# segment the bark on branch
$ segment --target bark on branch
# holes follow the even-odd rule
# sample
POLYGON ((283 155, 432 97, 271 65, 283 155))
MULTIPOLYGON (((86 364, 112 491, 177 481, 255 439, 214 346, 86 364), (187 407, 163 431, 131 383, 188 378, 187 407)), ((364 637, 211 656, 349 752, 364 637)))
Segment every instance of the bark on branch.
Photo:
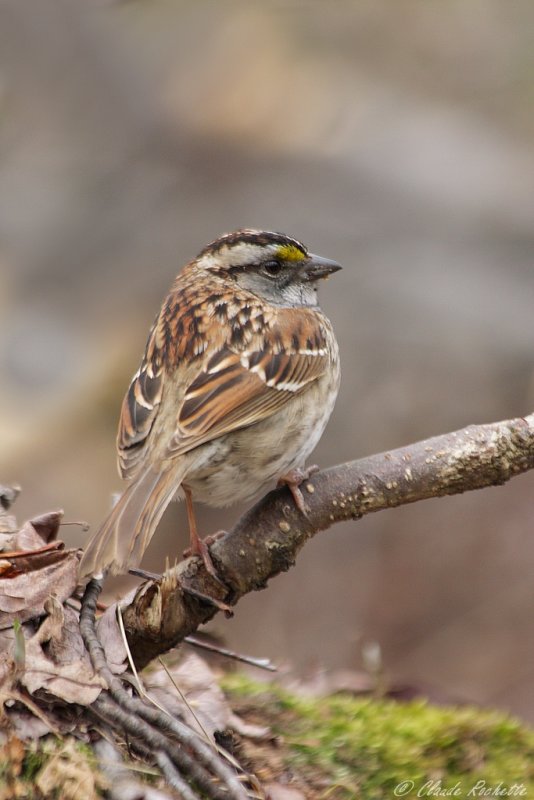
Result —
POLYGON ((527 417, 483 425, 475 425, 400 448, 330 468, 316 474, 301 486, 308 510, 306 518, 297 510, 288 490, 284 488, 271 492, 245 514, 228 534, 211 545, 212 558, 228 588, 224 588, 211 578, 197 559, 188 559, 165 573, 161 580, 147 582, 121 604, 126 630, 136 665, 142 666, 159 654, 166 651, 215 615, 219 609, 202 595, 233 605, 247 592, 264 588, 268 580, 291 567, 298 552, 310 537, 338 522, 360 518, 369 513, 418 501, 503 484, 515 475, 526 472, 534 467, 534 413, 527 417))

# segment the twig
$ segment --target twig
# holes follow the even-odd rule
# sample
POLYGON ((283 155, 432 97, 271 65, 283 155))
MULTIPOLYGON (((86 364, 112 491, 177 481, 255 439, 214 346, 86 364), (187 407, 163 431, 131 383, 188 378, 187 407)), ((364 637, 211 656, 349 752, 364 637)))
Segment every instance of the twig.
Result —
POLYGON ((270 660, 265 658, 258 658, 241 654, 235 651, 210 643, 206 642, 192 635, 184 638, 184 641, 191 645, 246 664, 267 671, 276 672, 278 668, 272 664, 270 660))
POLYGON ((191 790, 189 786, 180 775, 168 755, 163 751, 157 751, 155 754, 155 759, 170 787, 179 792, 180 797, 184 800, 197 800, 197 796, 191 790))
POLYGON ((158 752, 166 752, 174 765, 190 776, 192 781, 213 800, 226 800, 230 795, 226 793, 222 794, 214 784, 208 772, 186 752, 162 733, 124 709, 111 697, 101 694, 90 708, 101 719, 114 728, 122 729, 130 734, 133 738, 131 746, 145 758, 152 761, 158 752))
POLYGON ((236 776, 197 734, 180 721, 146 705, 142 700, 130 696, 124 688, 120 679, 112 673, 106 660, 103 648, 96 634, 95 623, 96 604, 102 587, 102 580, 93 579, 88 583, 82 602, 80 614, 80 630, 95 669, 108 685, 109 698, 102 693, 91 707, 106 720, 122 727, 137 739, 141 738, 152 752, 162 751, 168 755, 176 766, 190 776, 209 797, 219 800, 221 791, 211 779, 209 772, 225 787, 224 797, 233 800, 245 800, 246 794, 236 776), (181 744, 180 748, 167 736, 168 732, 181 744), (186 748, 194 757, 188 755, 186 748))

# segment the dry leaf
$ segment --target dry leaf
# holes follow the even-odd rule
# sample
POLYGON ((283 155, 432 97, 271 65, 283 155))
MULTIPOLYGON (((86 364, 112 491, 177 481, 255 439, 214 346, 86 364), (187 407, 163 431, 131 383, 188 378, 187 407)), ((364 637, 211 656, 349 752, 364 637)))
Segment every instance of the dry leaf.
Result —
POLYGON ((127 653, 123 637, 117 619, 117 604, 113 603, 99 619, 97 625, 97 634, 104 650, 107 662, 111 670, 116 674, 121 674, 128 668, 127 653))
POLYGON ((30 524, 41 538, 44 543, 47 543, 56 539, 60 524, 64 514, 62 509, 56 511, 43 514, 33 518, 30 520, 30 524))
POLYGON ((32 551, 41 548, 56 538, 61 520, 63 516, 63 511, 54 511, 39 516, 25 522, 20 530, 0 535, 0 551, 11 550, 15 550, 32 551))
POLYGON ((0 653, 0 688, 2 695, 8 693, 15 680, 17 672, 13 656, 9 653, 0 653))
POLYGON ((0 631, 0 689, 3 695, 9 694, 12 685, 18 678, 19 674, 24 667, 25 657, 25 645, 21 648, 21 638, 25 641, 32 637, 35 631, 34 625, 30 622, 20 626, 19 630, 16 632, 13 626, 7 629, 0 631))
MULTIPOLYGON (((16 638, 13 626, 0 630, 0 653, 4 653, 7 652, 12 653, 15 645, 15 640, 16 638)), ((20 626, 25 639, 31 638, 34 634, 37 628, 37 626, 31 621, 20 626)))
POLYGON ((63 607, 56 598, 49 598, 46 606, 49 613, 34 636, 26 644, 26 668, 21 680, 31 694, 42 688, 67 702, 90 705, 100 693, 104 682, 95 674, 88 655, 85 650, 79 629, 78 617, 72 609, 63 607))
POLYGON ((70 551, 64 551, 64 543, 57 540, 37 549, 30 551, 23 550, 3 552, 0 564, 0 569, 1 577, 12 579, 23 573, 30 572, 34 572, 64 559, 66 554, 70 551))
POLYGON ((144 682, 148 693, 172 715, 181 717, 189 726, 201 734, 208 733, 211 737, 216 730, 222 730, 228 726, 233 713, 211 670, 204 660, 193 653, 189 653, 175 665, 167 667, 179 691, 163 668, 159 668, 146 674, 144 682), (180 697, 180 692, 186 699, 187 703, 180 697))
POLYGON ((49 555, 58 561, 33 571, 26 572, 13 578, 0 578, 0 629, 8 627, 17 619, 21 622, 40 616, 44 613, 44 601, 53 593, 61 602, 70 597, 77 583, 78 557, 75 550, 69 551, 52 551, 49 555))

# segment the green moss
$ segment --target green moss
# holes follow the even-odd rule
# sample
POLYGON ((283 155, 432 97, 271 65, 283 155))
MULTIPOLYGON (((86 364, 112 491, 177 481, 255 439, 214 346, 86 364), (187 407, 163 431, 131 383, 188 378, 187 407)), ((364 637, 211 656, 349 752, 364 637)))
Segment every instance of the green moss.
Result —
POLYGON ((485 788, 501 786, 510 789, 514 784, 522 784, 524 793, 509 792, 509 796, 534 797, 534 732, 501 713, 470 707, 437 707, 422 701, 400 703, 388 700, 361 699, 340 695, 306 701, 276 687, 256 684, 238 674, 225 677, 223 687, 244 710, 256 708, 265 715, 275 733, 283 737, 287 751, 285 756, 288 767, 305 776, 310 768, 320 771, 326 784, 332 787, 329 798, 375 798, 444 796, 446 789, 457 789, 454 797, 481 797, 485 788), (397 788, 403 781, 412 782, 404 793, 397 788), (476 787, 478 781, 485 781, 485 786, 476 787))
MULTIPOLYGON (((42 743, 38 741, 36 742, 31 742, 27 747, 22 765, 21 775, 21 779, 29 784, 33 784, 35 778, 50 756, 50 751, 51 747, 48 742, 42 743)), ((50 741, 56 742, 55 738, 50 741)))

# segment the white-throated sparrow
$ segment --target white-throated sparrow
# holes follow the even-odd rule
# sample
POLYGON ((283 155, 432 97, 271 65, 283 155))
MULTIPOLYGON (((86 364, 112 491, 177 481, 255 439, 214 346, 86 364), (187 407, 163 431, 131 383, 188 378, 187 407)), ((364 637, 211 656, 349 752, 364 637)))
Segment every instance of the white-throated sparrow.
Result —
POLYGON ((221 237, 208 246, 179 273, 150 331, 144 357, 123 401, 117 439, 119 472, 130 483, 85 550, 80 567, 80 576, 122 572, 137 566, 169 502, 180 488, 185 492, 190 525, 191 553, 202 555, 209 570, 213 570, 205 543, 197 536, 191 497, 215 507, 249 499, 277 479, 285 480, 299 503, 298 470, 319 440, 332 411, 338 391, 340 376, 338 347, 331 324, 317 305, 317 282, 341 268, 336 262, 311 255, 301 243, 280 233, 240 230, 221 237))

